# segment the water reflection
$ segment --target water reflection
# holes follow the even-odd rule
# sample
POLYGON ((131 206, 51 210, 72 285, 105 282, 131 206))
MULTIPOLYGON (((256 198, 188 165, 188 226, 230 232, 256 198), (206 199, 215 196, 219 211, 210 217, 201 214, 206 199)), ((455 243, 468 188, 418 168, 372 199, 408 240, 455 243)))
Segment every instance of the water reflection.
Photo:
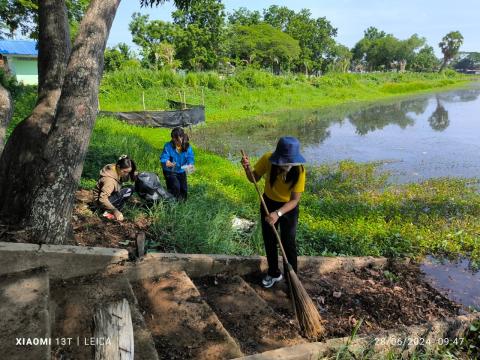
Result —
POLYGON ((436 131, 442 131, 446 129, 449 125, 449 121, 448 112, 442 104, 439 97, 440 96, 436 96, 436 101, 437 105, 435 110, 429 118, 428 121, 432 129, 436 131))
POLYGON ((296 136, 300 139, 308 161, 312 163, 336 162, 347 158, 360 162, 390 160, 396 161, 396 165, 392 165, 388 168, 399 174, 402 182, 440 176, 480 176, 480 159, 477 155, 480 151, 480 122, 478 116, 480 112, 480 87, 476 87, 394 101, 343 105, 314 111, 290 111, 265 115, 232 123, 218 125, 210 124, 194 129, 192 135, 196 145, 224 156, 238 157, 239 150, 243 148, 253 155, 258 155, 274 147, 278 137, 286 135, 296 136))
POLYGON ((348 118, 351 124, 355 126, 356 133, 360 135, 365 135, 373 131, 380 130, 389 125, 396 125, 403 129, 404 129, 408 126, 413 126, 415 122, 414 118, 410 113, 418 115, 424 112, 428 105, 428 98, 423 99, 408 100, 396 103, 379 106, 372 106, 349 115, 348 118))
POLYGON ((471 263, 465 259, 461 259, 454 261, 427 256, 421 265, 421 270, 425 275, 426 279, 431 285, 450 299, 462 304, 466 307, 472 307, 480 311, 480 273, 471 268, 471 263))

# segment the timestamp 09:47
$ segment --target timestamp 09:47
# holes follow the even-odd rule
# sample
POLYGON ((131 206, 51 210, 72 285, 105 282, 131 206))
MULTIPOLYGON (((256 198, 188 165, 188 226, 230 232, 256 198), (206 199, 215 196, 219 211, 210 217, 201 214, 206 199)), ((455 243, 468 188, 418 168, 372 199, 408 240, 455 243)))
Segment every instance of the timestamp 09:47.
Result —
POLYGON ((435 339, 419 337, 380 337, 375 339, 375 343, 378 345, 401 346, 420 346, 443 345, 447 345, 451 344, 456 345, 462 345, 464 341, 464 337, 446 338, 439 338, 435 339))

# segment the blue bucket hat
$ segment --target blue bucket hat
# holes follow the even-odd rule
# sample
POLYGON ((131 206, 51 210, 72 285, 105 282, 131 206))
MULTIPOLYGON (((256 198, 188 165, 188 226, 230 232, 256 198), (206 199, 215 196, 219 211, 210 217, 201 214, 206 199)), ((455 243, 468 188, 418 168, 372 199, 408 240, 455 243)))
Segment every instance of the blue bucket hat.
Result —
POLYGON ((287 136, 279 139, 275 152, 271 156, 269 160, 272 164, 277 165, 295 165, 302 164, 306 162, 305 158, 300 154, 300 143, 298 139, 294 137, 287 136))

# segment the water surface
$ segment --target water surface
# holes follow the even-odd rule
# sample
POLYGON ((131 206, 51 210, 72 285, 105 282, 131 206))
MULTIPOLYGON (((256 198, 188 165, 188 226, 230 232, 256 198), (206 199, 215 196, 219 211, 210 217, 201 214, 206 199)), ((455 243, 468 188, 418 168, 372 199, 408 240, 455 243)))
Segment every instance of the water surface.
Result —
POLYGON ((348 159, 360 162, 369 162, 376 161, 385 162, 384 169, 392 171, 392 179, 396 182, 407 182, 439 177, 480 177, 480 86, 476 85, 470 88, 373 103, 350 104, 311 111, 290 111, 260 116, 242 121, 219 126, 211 125, 194 129, 193 141, 201 147, 231 158, 238 158, 239 150, 243 148, 252 155, 260 155, 265 151, 273 149, 279 136, 290 135, 298 137, 302 143, 303 152, 309 163, 315 164, 332 163, 348 159))
POLYGON ((431 256, 428 256, 421 265, 421 269, 425 275, 427 280, 431 285, 448 298, 465 306, 480 311, 480 272, 470 268, 470 262, 466 259, 460 259, 456 261, 452 261, 444 259, 438 259, 431 256))

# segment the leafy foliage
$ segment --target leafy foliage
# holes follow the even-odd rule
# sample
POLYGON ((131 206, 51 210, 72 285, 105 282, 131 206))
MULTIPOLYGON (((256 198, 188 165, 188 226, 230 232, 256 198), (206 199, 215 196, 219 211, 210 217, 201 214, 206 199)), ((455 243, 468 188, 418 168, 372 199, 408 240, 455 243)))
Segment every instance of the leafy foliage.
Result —
MULTIPOLYGON (((23 36, 28 36, 34 39, 38 38, 38 0, 0 0, 0 38, 7 37, 12 37, 18 30, 23 36)), ((66 0, 67 12, 72 33, 76 33, 75 32, 81 19, 91 0, 66 0)))
POLYGON ((406 40, 400 40, 390 34, 388 34, 373 27, 369 27, 364 33, 364 37, 353 47, 353 58, 357 64, 362 66, 369 70, 382 70, 395 69, 403 71, 410 68, 416 57, 416 51, 425 44, 425 39, 419 37, 416 33, 406 40))
POLYGON ((231 57, 240 59, 249 64, 254 63, 259 63, 268 67, 279 67, 283 64, 287 64, 297 59, 300 53, 300 48, 297 41, 287 34, 275 28, 268 24, 249 25, 248 26, 240 25, 235 26, 233 32, 235 40, 231 43, 231 57))
POLYGON ((231 25, 245 25, 243 26, 257 25, 262 22, 262 17, 260 12, 256 10, 251 11, 244 7, 240 7, 240 8, 235 10, 230 14, 228 16, 228 23, 231 25))
POLYGON ((453 67, 458 70, 464 70, 479 69, 480 67, 480 53, 478 52, 471 52, 467 53, 463 53, 461 58, 460 58, 454 63, 453 67))
POLYGON ((220 59, 224 42, 224 6, 219 0, 202 0, 193 2, 189 7, 181 7, 172 13, 173 23, 166 22, 158 20, 150 21, 148 15, 142 15, 135 13, 129 26, 134 42, 141 47, 145 65, 161 66, 166 64, 171 68, 175 68, 182 64, 184 68, 197 70, 215 68, 220 59))
POLYGON ((140 66, 139 62, 135 58, 133 53, 130 49, 128 45, 124 43, 121 43, 111 48, 106 48, 104 56, 104 71, 115 71, 120 69, 124 67, 133 66, 140 66))
POLYGON ((440 62, 436 56, 435 56, 433 47, 429 46, 425 46, 417 53, 411 65, 411 70, 418 72, 433 72, 437 70, 440 66, 440 62))
POLYGON ((297 70, 304 69, 307 73, 309 70, 320 71, 325 71, 328 65, 332 60, 332 55, 336 46, 334 38, 337 34, 337 31, 325 17, 313 19, 310 10, 306 9, 302 9, 297 13, 285 7, 281 7, 277 5, 273 5, 264 11, 264 21, 269 24, 283 31, 299 41, 301 53, 296 65, 297 70))
POLYGON ((458 31, 450 32, 444 36, 439 44, 439 46, 444 56, 442 66, 440 69, 441 72, 446 66, 457 54, 464 40, 462 34, 458 31))

